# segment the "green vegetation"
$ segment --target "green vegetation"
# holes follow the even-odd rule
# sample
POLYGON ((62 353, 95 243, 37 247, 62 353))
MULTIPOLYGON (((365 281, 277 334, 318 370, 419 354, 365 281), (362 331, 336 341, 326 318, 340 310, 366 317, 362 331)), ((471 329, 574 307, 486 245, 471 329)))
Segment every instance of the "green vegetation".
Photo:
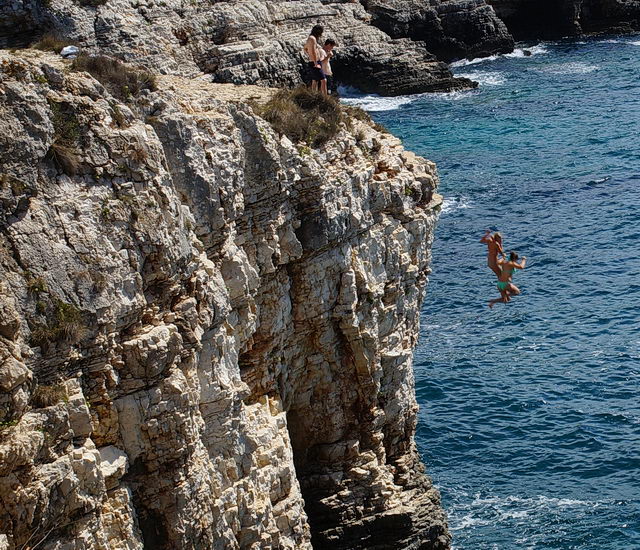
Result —
POLYGON ((36 294, 46 292, 47 288, 46 281, 41 277, 36 277, 27 271, 26 275, 26 284, 28 292, 36 294))
POLYGON ((355 119, 369 123, 372 123, 372 120, 370 116, 366 111, 359 107, 355 106, 347 105, 343 105, 342 107, 348 115, 355 119))
POLYGON ((80 136, 80 126, 73 112, 65 112, 63 105, 50 100, 49 103, 52 114, 52 121, 54 129, 54 139, 48 153, 48 156, 59 170, 71 176, 75 175, 79 170, 81 162, 77 148, 78 141, 80 136))
POLYGON ((53 303, 49 307, 45 307, 45 314, 49 317, 46 323, 37 323, 32 330, 31 337, 31 341, 35 345, 47 348, 51 343, 65 341, 71 343, 79 341, 84 334, 85 328, 82 323, 82 318, 80 310, 74 305, 62 301, 58 299, 54 299, 53 303))
POLYGON ((391 132, 383 125, 379 123, 375 122, 373 124, 373 128, 377 131, 381 133, 387 134, 391 134, 391 132))
POLYGON ((44 51, 52 51, 56 53, 60 53, 63 48, 73 43, 71 41, 54 33, 48 33, 43 35, 39 40, 31 45, 32 48, 44 51))
POLYGON ((18 419, 13 419, 15 420, 4 421, 0 422, 0 431, 2 431, 18 424, 18 419))
POLYGON ((383 125, 373 121, 373 120, 368 113, 359 107, 355 106, 346 105, 342 105, 342 107, 348 115, 356 119, 367 123, 380 133, 390 134, 391 132, 385 127, 383 125))
POLYGON ((271 124, 275 131, 285 135, 295 143, 305 142, 314 147, 322 146, 337 134, 340 128, 340 123, 348 120, 343 106, 333 97, 328 97, 303 86, 292 90, 279 90, 265 105, 253 104, 254 111, 271 124))
POLYGON ((117 59, 102 55, 92 56, 81 54, 72 62, 72 70, 88 72, 97 80, 103 84, 112 95, 123 101, 127 101, 136 96, 143 90, 147 89, 152 91, 156 89, 156 79, 153 74, 141 69, 130 66, 117 59))
POLYGON ((55 385, 38 385, 31 397, 31 404, 33 408, 45 408, 56 404, 62 401, 68 401, 65 388, 60 384, 55 385))
MULTIPOLYGON (((366 123, 378 131, 384 133, 390 133, 387 129, 372 120, 368 113, 361 108, 342 104, 333 96, 325 96, 306 87, 299 87, 292 90, 279 90, 266 104, 251 103, 255 112, 271 124, 275 131, 285 135, 295 143, 304 142, 313 147, 320 147, 334 137, 339 132, 341 123, 345 123, 348 128, 352 128, 352 120, 355 119, 366 123)), ((365 137, 364 130, 359 130, 355 136, 357 141, 362 141, 365 137)))
POLYGON ((126 127, 126 119, 124 115, 116 102, 109 102, 112 110, 112 117, 117 126, 121 128, 126 127))

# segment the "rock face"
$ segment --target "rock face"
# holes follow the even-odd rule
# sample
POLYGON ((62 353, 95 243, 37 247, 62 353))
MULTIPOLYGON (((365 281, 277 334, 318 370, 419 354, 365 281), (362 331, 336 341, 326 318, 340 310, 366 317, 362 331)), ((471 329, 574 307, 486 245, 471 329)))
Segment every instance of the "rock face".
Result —
POLYGON ((446 61, 466 57, 481 57, 501 53, 507 53, 513 51, 514 41, 505 25, 496 15, 492 7, 483 0, 364 0, 367 11, 373 15, 372 23, 394 38, 406 37, 425 42, 427 49, 446 61))
POLYGON ((0 547, 77 550, 318 548, 447 549, 450 541, 437 491, 424 474, 413 441, 417 408, 413 389, 412 354, 418 335, 419 308, 427 282, 433 229, 440 203, 435 165, 403 150, 398 140, 356 119, 322 150, 294 145, 255 115, 243 99, 267 94, 264 88, 242 88, 168 76, 159 79, 157 92, 144 91, 133 104, 121 104, 87 74, 70 72, 56 57, 28 51, 0 58, 0 260, 0 547))
POLYGON ((212 2, 165 0, 159 2, 132 0, 47 0, 46 4, 35 0, 15 0, 0 10, 0 29, 21 29, 21 33, 9 32, 0 40, 0 48, 20 45, 37 34, 52 31, 69 38, 91 50, 115 55, 162 73, 194 77, 202 71, 211 74, 214 81, 272 86, 294 86, 300 84, 305 63, 302 48, 312 26, 318 23, 325 25, 325 37, 333 37, 341 45, 334 63, 336 76, 345 84, 356 85, 364 91, 393 95, 428 91, 453 90, 472 86, 470 80, 454 78, 446 66, 426 50, 424 43, 406 39, 394 39, 370 24, 371 17, 359 3, 323 3, 318 0, 273 1, 255 0, 212 2))
POLYGON ((488 0, 516 38, 520 39, 533 38, 554 38, 562 36, 573 36, 591 32, 629 32, 640 29, 640 1, 634 0, 488 0))

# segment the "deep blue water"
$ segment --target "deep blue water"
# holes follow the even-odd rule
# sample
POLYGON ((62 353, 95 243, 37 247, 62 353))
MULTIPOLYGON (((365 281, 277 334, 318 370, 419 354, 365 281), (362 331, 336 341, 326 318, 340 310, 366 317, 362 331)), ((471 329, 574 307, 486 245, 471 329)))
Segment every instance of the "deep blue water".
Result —
POLYGON ((481 81, 477 91, 393 99, 371 98, 359 101, 411 149, 437 162, 445 201, 433 250, 433 272, 422 314, 422 335, 415 359, 417 397, 421 407, 417 441, 429 471, 441 491, 457 550, 516 549, 640 550, 640 138, 640 36, 540 44, 531 48, 532 56, 510 55, 454 67, 456 72, 481 81), (497 296, 495 277, 486 266, 485 248, 478 241, 486 227, 502 231, 507 249, 516 249, 531 261, 513 280, 523 291, 509 304, 487 309, 487 300, 497 296))

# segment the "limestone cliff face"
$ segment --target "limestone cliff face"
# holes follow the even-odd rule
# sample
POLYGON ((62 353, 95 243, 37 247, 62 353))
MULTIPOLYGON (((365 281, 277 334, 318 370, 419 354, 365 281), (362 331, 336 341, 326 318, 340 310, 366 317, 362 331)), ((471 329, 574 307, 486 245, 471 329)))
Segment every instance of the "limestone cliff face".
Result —
POLYGON ((499 17, 503 19, 516 38, 555 38, 561 36, 572 36, 595 32, 628 32, 640 29, 640 1, 636 0, 487 0, 495 9, 499 17))
POLYGON ((319 548, 448 549, 449 537, 438 494, 423 472, 413 441, 416 417, 411 355, 418 336, 419 307, 427 284, 433 228, 440 203, 435 165, 403 150, 398 140, 357 120, 321 150, 294 145, 256 116, 243 98, 264 96, 265 88, 239 88, 176 77, 161 77, 156 92, 144 92, 134 104, 121 104, 87 74, 71 72, 56 57, 28 52, 0 55, 0 252, 0 549, 77 550, 319 548))
POLYGON ((412 39, 425 41, 427 49, 446 61, 458 58, 487 56, 497 53, 507 53, 513 51, 514 41, 506 26, 496 15, 492 7, 484 0, 362 0, 368 11, 373 17, 372 23, 394 38, 408 37, 412 39))
POLYGON ((44 32, 56 32, 93 51, 99 51, 141 64, 161 73, 194 77, 204 71, 216 82, 278 86, 293 86, 300 83, 305 61, 302 48, 312 26, 318 23, 325 25, 325 37, 334 37, 341 46, 334 62, 334 71, 343 83, 357 86, 365 91, 394 95, 432 91, 448 91, 473 86, 468 79, 454 78, 446 65, 425 49, 425 44, 407 39, 394 39, 370 24, 371 17, 359 3, 343 2, 324 3, 319 0, 266 1, 262 0, 223 1, 183 0, 13 0, 0 11, 0 47, 23 45, 44 32))

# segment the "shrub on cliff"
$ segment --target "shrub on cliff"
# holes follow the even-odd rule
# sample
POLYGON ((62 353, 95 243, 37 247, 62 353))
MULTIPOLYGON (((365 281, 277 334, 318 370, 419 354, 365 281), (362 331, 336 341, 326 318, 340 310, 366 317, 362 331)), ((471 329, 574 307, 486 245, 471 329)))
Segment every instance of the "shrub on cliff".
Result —
POLYGON ((121 100, 126 101, 139 94, 142 90, 147 89, 152 91, 156 89, 156 80, 153 74, 141 69, 130 66, 117 59, 106 56, 81 54, 73 61, 72 70, 89 72, 97 80, 103 84, 111 94, 121 100))
POLYGON ((278 133, 285 135, 295 143, 304 141, 314 147, 318 147, 324 144, 337 134, 340 128, 340 123, 346 120, 343 108, 335 97, 325 96, 306 87, 300 87, 292 90, 283 89, 275 93, 271 99, 263 105, 253 105, 254 109, 258 115, 267 120, 278 133))
POLYGON ((54 33, 48 33, 43 35, 39 40, 31 45, 32 48, 44 51, 52 51, 56 53, 60 53, 63 48, 73 43, 69 40, 54 33))

